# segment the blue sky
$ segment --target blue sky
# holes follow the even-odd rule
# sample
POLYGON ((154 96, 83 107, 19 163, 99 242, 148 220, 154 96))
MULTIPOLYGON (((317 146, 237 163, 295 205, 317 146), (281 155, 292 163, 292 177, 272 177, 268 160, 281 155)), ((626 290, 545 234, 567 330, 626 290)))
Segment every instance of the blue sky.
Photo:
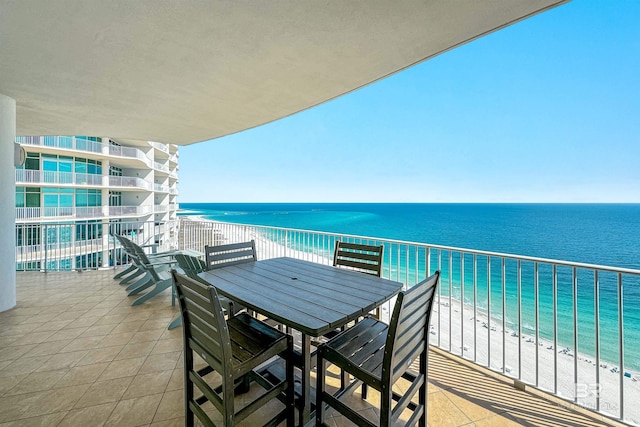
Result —
POLYGON ((234 135, 180 148, 179 202, 640 202, 640 0, 575 0, 570 3, 501 30, 335 100, 284 119, 234 135))

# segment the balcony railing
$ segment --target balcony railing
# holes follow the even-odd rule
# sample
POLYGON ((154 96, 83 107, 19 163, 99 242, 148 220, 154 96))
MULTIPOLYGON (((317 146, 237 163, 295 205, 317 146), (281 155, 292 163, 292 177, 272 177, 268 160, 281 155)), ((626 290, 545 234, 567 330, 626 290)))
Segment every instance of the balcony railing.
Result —
POLYGON ((105 211, 108 207, 108 217, 120 217, 141 216, 153 213, 153 206, 110 206, 106 207, 98 206, 94 207, 20 207, 16 208, 16 221, 20 222, 40 220, 41 221, 54 221, 66 219, 74 220, 75 219, 100 219, 106 216, 105 211))
POLYGON ((81 151, 116 157, 125 158, 137 159, 141 161, 150 168, 152 162, 141 150, 131 147, 125 147, 93 141, 86 139, 73 136, 28 136, 26 137, 17 137, 15 141, 23 145, 48 147, 81 151))
POLYGON ((117 176, 108 176, 108 185, 111 187, 118 187, 137 188, 147 190, 152 190, 152 183, 145 180, 137 177, 117 176))
MULTIPOLYGON (((639 302, 640 270, 628 269, 392 240, 282 228, 198 221, 181 218, 179 248, 201 250, 203 245, 256 240, 259 260, 283 255, 331 265, 335 240, 384 246, 383 277, 402 282, 408 288, 436 270, 442 271, 441 283, 430 332, 431 344, 511 378, 518 387, 530 386, 551 393, 570 402, 618 420, 640 422, 640 406, 632 403, 640 391, 640 359, 630 355, 640 341, 640 306, 639 302)), ((383 316, 389 316, 390 302, 383 307, 383 316)))
POLYGON ((169 192, 170 190, 168 185, 162 184, 154 184, 154 190, 158 192, 169 192))
POLYGON ((166 144, 155 142, 151 142, 151 145, 155 148, 163 152, 168 154, 169 152, 169 148, 166 144))
POLYGON ((16 184, 23 184, 27 185, 38 184, 45 184, 68 185, 80 186, 84 185, 89 186, 102 186, 102 175, 82 173, 60 172, 37 170, 16 169, 16 184))
POLYGON ((112 222, 106 220, 101 222, 77 221, 62 223, 28 223, 16 224, 16 269, 20 271, 56 271, 94 269, 125 264, 127 259, 119 244, 109 234, 118 234, 125 235, 147 249, 149 252, 175 249, 177 244, 176 231, 177 221, 158 223, 154 221, 141 222, 137 221, 128 222, 124 221, 112 222))
POLYGON ((153 213, 153 206, 109 206, 109 216, 113 217, 116 216, 136 216, 149 214, 153 213))
POLYGON ((102 207, 99 206, 95 207, 20 207, 16 208, 16 221, 30 221, 39 219, 42 220, 56 220, 64 218, 79 218, 83 219, 98 218, 102 217, 102 207))
POLYGON ((168 165, 157 162, 154 162, 154 168, 157 170, 167 173, 169 173, 170 170, 168 165))

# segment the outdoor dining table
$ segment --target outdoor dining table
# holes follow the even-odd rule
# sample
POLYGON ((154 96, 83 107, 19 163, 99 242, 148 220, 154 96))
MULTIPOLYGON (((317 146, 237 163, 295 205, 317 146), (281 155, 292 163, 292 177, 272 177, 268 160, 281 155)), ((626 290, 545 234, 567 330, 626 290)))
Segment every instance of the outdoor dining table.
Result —
POLYGON ((303 424, 309 420, 311 413, 311 338, 320 336, 361 317, 390 299, 402 289, 401 283, 349 270, 293 258, 283 257, 234 265, 199 273, 199 277, 216 287, 219 293, 258 313, 300 332, 301 336, 301 348, 299 360, 295 363, 301 370, 301 397, 304 405, 302 414, 303 424))

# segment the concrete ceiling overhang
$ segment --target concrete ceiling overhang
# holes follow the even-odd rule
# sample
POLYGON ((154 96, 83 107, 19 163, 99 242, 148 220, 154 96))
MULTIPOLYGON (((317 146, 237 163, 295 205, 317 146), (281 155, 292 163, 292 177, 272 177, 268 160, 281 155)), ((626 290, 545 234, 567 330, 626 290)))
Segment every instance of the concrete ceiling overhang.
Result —
POLYGON ((0 93, 17 100, 17 135, 94 135, 159 141, 184 145, 227 135, 282 118, 349 92, 481 36, 565 2, 561 0, 417 0, 395 1, 355 0, 227 1, 125 0, 0 0, 0 93))

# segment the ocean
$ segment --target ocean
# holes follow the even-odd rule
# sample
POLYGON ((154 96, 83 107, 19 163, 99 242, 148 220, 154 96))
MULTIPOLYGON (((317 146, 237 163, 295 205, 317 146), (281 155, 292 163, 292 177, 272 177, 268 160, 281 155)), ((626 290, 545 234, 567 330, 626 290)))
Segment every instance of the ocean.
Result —
MULTIPOLYGON (((495 252, 634 269, 640 269, 640 204, 388 204, 284 203, 180 203, 180 215, 200 215, 207 219, 235 223, 281 227, 357 235, 495 252)), ((617 283, 615 274, 602 273, 600 277, 600 312, 601 358, 614 363, 618 360, 618 334, 617 283)), ((640 278, 626 276, 624 284, 625 367, 640 372, 640 278)), ((578 270, 578 286, 579 352, 591 355, 595 354, 593 291, 593 275, 578 270)), ((564 346, 573 347, 573 304, 570 268, 558 268, 558 341, 564 346)), ((533 270, 522 266, 523 332, 535 333, 533 303, 533 270)), ((552 338, 552 290, 541 285, 539 293, 540 303, 539 318, 541 337, 552 338)), ((512 328, 517 328, 515 312, 517 306, 514 269, 510 268, 507 274, 507 324, 512 328)), ((499 263, 495 268, 492 260, 491 273, 491 307, 500 307, 502 295, 499 263)), ((443 284, 451 273, 453 283, 452 297, 460 299, 460 271, 457 260, 451 272, 443 271, 443 284)), ((468 303, 473 297, 471 268, 465 266, 464 300, 468 303)), ((480 263, 478 271, 478 295, 486 295, 486 275, 480 263)), ((552 273, 541 268, 539 272, 540 282, 550 282, 543 279, 552 273)), ((448 295, 448 289, 442 285, 443 295, 448 295)))

